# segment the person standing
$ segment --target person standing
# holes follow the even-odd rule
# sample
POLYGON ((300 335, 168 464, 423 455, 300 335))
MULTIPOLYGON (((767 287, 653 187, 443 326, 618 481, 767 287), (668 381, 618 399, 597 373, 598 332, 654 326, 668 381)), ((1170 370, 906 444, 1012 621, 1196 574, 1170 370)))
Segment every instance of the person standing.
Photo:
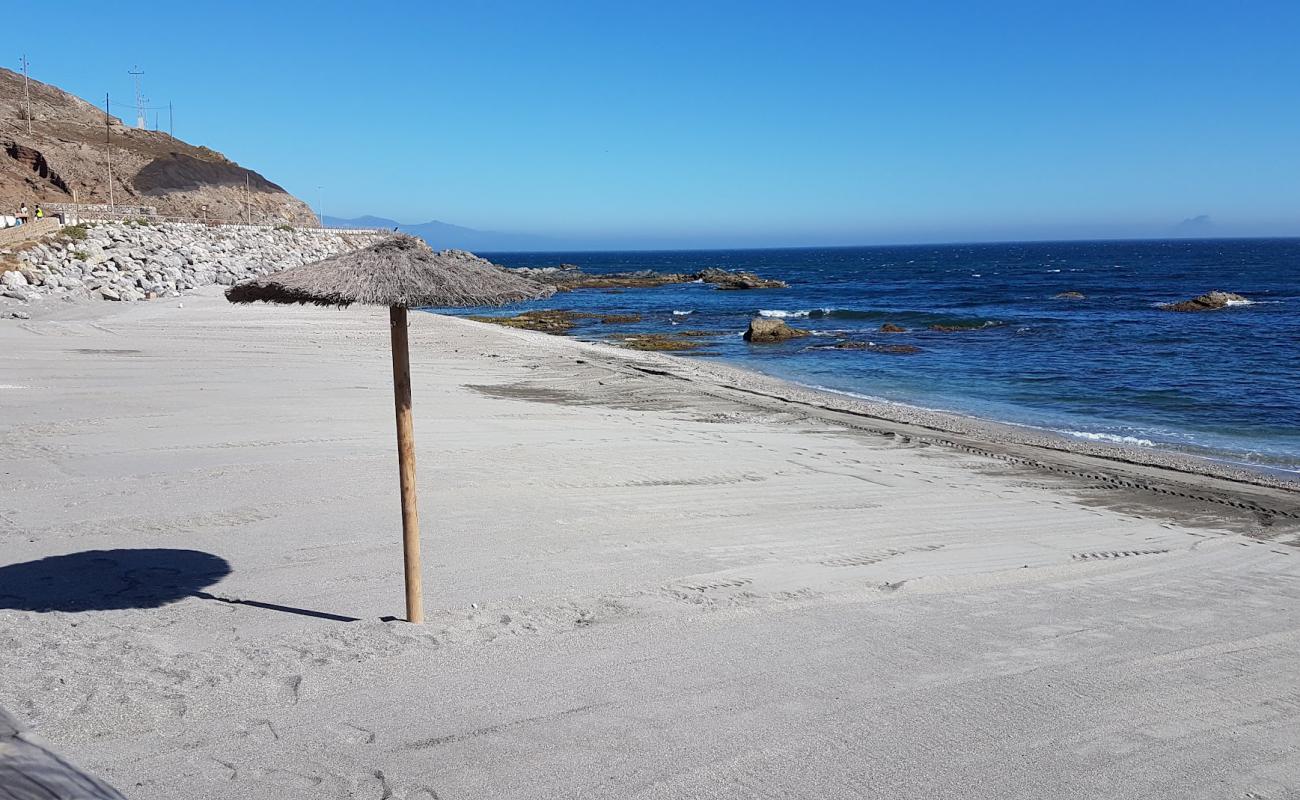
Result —
POLYGON ((18 224, 25 224, 28 220, 28 208, 25 202, 23 202, 20 207, 18 214, 18 224))
POLYGON ((35 208, 35 219, 39 220, 44 218, 44 212, 40 204, 38 203, 35 208))

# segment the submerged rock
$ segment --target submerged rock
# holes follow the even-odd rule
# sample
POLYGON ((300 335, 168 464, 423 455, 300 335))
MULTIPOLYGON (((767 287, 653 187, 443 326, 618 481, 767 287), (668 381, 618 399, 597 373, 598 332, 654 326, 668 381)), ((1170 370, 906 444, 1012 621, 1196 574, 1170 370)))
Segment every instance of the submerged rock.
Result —
POLYGON ((885 322, 880 328, 880 332, 887 333, 901 333, 906 332, 907 329, 892 323, 885 322))
POLYGON ((824 349, 867 351, 885 354, 907 355, 923 352, 921 348, 912 345, 902 344, 893 344, 883 345, 872 342, 854 341, 842 341, 824 349))
POLYGON ((659 334, 634 334, 616 338, 624 348, 645 351, 680 351, 695 350, 702 346, 701 343, 674 336, 659 334))
POLYGON ((772 343, 810 335, 809 331, 790 327, 783 320, 770 318, 757 317, 750 320, 749 327, 743 335, 745 341, 753 343, 772 343))
POLYGON ((1064 291, 1053 296, 1053 299, 1078 300, 1086 299, 1086 295, 1077 291, 1064 291))
POLYGON ((565 334, 574 327, 576 320, 593 316, 565 310, 541 310, 524 312, 512 317, 505 317, 478 315, 468 316, 472 320, 514 328, 537 331, 554 334, 565 334))
POLYGON ((1216 290, 1188 300, 1174 303, 1161 304, 1160 309, 1179 312, 1189 312, 1221 309, 1233 305, 1243 305, 1251 303, 1248 299, 1238 294, 1216 290))

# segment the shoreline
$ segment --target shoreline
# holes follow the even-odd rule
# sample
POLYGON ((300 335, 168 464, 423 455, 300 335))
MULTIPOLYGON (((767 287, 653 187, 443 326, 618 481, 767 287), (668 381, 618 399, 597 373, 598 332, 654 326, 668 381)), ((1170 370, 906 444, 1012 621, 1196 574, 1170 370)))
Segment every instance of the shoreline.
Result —
POLYGON ((1187 485, 1226 496, 1236 494, 1253 500, 1264 511, 1300 519, 1300 477, 1294 479, 1170 451, 1080 440, 1045 429, 886 401, 875 401, 836 391, 812 387, 720 361, 625 349, 604 343, 491 325, 456 316, 437 314, 459 324, 483 326, 531 341, 560 341, 604 361, 621 362, 664 378, 687 381, 703 392, 721 392, 738 401, 759 405, 790 404, 820 418, 865 427, 880 435, 906 435, 966 451, 1016 459, 1051 471, 1091 469, 1150 482, 1187 485))

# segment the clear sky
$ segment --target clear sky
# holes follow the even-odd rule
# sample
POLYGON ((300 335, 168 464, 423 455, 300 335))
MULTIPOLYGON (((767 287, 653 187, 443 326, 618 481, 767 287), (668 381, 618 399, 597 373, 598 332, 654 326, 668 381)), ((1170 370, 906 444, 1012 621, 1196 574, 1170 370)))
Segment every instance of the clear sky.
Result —
POLYGON ((434 219, 482 229, 545 234, 570 243, 620 246, 739 246, 1162 235, 1177 231, 1225 235, 1300 234, 1300 2, 881 3, 853 2, 505 2, 339 3, 282 1, 146 4, 59 2, 41 11, 51 30, 6 24, 0 32, 14 68, 25 49, 34 75, 90 99, 131 101, 130 67, 140 65, 153 104, 175 103, 177 136, 218 149, 335 216, 379 215, 410 223, 434 219))

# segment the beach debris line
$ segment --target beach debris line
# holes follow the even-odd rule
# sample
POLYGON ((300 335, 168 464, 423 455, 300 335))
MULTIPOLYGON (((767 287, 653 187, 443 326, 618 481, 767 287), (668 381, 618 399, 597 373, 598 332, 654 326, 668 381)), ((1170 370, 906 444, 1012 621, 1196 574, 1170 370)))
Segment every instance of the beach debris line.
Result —
POLYGON ((1192 312, 1223 309, 1227 307, 1241 305, 1248 305, 1252 302, 1242 295, 1218 290, 1215 290, 1188 300, 1160 305, 1159 308, 1170 311, 1181 312, 1192 312))
POLYGON ((458 251, 434 252, 424 241, 405 234, 396 234, 369 246, 230 287, 225 294, 230 303, 265 302, 343 307, 356 303, 389 307, 392 361, 402 517, 405 590, 407 622, 423 623, 422 583, 408 335, 408 308, 496 305, 545 298, 554 293, 554 288, 500 269, 472 255, 458 251))
POLYGON ((743 335, 745 341, 753 343, 773 343, 811 335, 809 331, 791 327, 781 318, 755 317, 750 320, 748 328, 743 335))

